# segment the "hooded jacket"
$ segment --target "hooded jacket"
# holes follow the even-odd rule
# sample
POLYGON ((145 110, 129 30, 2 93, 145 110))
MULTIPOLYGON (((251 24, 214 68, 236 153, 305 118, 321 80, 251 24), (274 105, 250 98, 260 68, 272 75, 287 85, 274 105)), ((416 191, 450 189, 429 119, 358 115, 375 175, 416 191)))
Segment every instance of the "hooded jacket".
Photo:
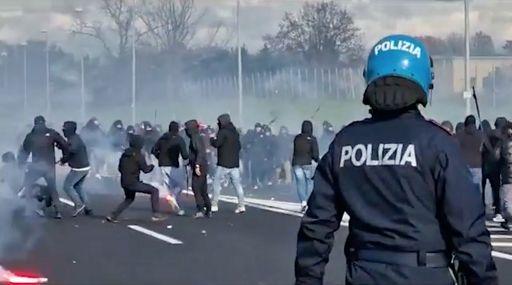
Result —
POLYGON ((219 130, 217 134, 216 138, 211 138, 210 143, 213 147, 217 149, 217 158, 218 156, 217 164, 218 166, 228 168, 239 168, 240 153, 241 147, 240 137, 238 132, 235 127, 232 123, 229 114, 224 114, 218 117, 218 122, 219 130))
POLYGON ((32 163, 43 163, 54 168, 55 162, 55 147, 59 148, 63 153, 66 153, 68 148, 66 141, 60 134, 53 129, 47 127, 43 117, 37 117, 35 120, 35 124, 32 130, 25 138, 19 153, 19 163, 24 164, 27 160, 30 154, 32 154, 32 163))
POLYGON ((120 159, 118 169, 121 174, 121 186, 124 188, 129 188, 130 186, 140 182, 140 172, 149 173, 154 169, 154 165, 148 165, 144 157, 141 152, 144 144, 144 139, 140 136, 134 135, 130 137, 130 147, 125 150, 120 159))
POLYGON ((68 148, 61 160, 62 163, 67 163, 73 169, 84 169, 89 167, 91 165, 89 163, 87 149, 84 143, 78 134, 76 134, 76 129, 77 127, 75 122, 65 122, 63 128, 64 136, 66 137, 67 141, 68 148))
POLYGON ((295 137, 294 142, 294 146, 292 164, 294 166, 298 166, 311 165, 312 161, 319 162, 319 152, 317 140, 313 135, 313 127, 312 122, 308 121, 304 121, 302 124, 301 133, 295 137))
POLYGON ((152 153, 158 160, 160 167, 170 167, 179 168, 179 159, 180 155, 185 160, 189 158, 189 153, 188 153, 184 139, 179 135, 179 124, 176 122, 171 122, 169 126, 169 131, 160 137, 152 149, 152 153))
POLYGON ((104 132, 101 128, 97 119, 93 116, 80 131, 80 135, 89 150, 95 149, 99 148, 104 147, 106 140, 106 136, 104 132))
MULTIPOLYGON (((201 168, 205 169, 208 165, 206 151, 206 147, 204 141, 201 137, 199 131, 199 123, 195 120, 190 120, 185 123, 185 128, 187 136, 190 138, 189 149, 189 165, 194 169, 198 164, 201 168)), ((203 174, 207 172, 203 170, 203 174)))
POLYGON ((126 131, 123 124, 121 120, 116 120, 112 125, 108 133, 108 138, 111 146, 114 151, 118 151, 119 152, 123 150, 126 146, 126 131))
POLYGON ((482 162, 481 151, 483 140, 481 132, 478 130, 474 124, 466 125, 462 132, 456 135, 458 141, 461 148, 462 154, 470 169, 471 168, 482 168, 482 162))

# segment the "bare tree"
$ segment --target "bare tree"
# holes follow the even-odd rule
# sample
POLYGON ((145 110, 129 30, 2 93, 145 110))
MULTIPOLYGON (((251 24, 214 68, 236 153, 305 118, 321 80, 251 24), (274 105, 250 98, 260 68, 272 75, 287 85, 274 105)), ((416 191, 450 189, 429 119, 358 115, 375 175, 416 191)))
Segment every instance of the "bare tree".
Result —
POLYGON ((177 47, 186 47, 195 36, 197 23, 205 13, 198 13, 195 6, 194 0, 158 0, 148 1, 146 0, 137 12, 137 17, 143 22, 146 27, 146 33, 160 50, 166 51, 171 50, 177 47))
POLYGON ((131 35, 136 35, 134 23, 135 23, 135 6, 128 0, 102 0, 102 11, 111 21, 110 25, 106 25, 100 22, 90 23, 87 22, 81 14, 75 20, 74 26, 75 24, 74 32, 92 37, 100 41, 109 56, 121 58, 126 56, 129 50, 131 35), (114 51, 109 40, 112 32, 116 35, 117 46, 114 51))
POLYGON ((265 42, 272 50, 292 52, 298 52, 303 54, 304 58, 319 64, 326 64, 337 62, 344 57, 348 61, 360 58, 363 50, 361 42, 360 29, 356 26, 350 13, 333 1, 325 1, 318 3, 306 3, 297 14, 289 13, 285 14, 280 24, 278 33, 274 35, 268 35, 264 37, 265 42))

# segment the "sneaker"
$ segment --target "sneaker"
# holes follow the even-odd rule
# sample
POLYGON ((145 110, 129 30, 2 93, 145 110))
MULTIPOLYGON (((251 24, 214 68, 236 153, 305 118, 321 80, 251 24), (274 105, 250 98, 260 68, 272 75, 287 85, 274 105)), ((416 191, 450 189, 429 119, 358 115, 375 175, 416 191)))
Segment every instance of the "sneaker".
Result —
POLYGON ((205 215, 206 218, 211 218, 212 216, 212 212, 210 211, 211 212, 206 212, 205 215))
POLYGON ((154 214, 151 219, 154 222, 162 221, 167 219, 167 217, 161 214, 154 214))
POLYGON ((211 212, 216 213, 214 212, 218 212, 218 206, 216 205, 212 205, 211 208, 211 212))
POLYGON ((185 216, 185 211, 181 209, 177 212, 178 217, 179 216, 185 216))
POLYGON ((58 220, 62 219, 62 216, 60 212, 56 212, 54 218, 54 219, 58 219, 58 220))
POLYGON ((197 212, 194 216, 195 220, 196 219, 204 218, 205 216, 203 212, 197 212))
POLYGON ((501 227, 508 231, 510 231, 510 227, 509 223, 505 221, 504 223, 503 221, 500 225, 501 227))
POLYGON ((34 210, 37 215, 41 217, 45 217, 45 214, 43 209, 37 209, 35 210, 34 210))
POLYGON ((72 216, 75 217, 77 217, 81 212, 85 210, 85 205, 83 205, 77 208, 76 209, 73 214, 72 216))
POLYGON ((235 211, 236 214, 240 214, 245 213, 246 210, 245 207, 241 206, 243 207, 237 207, 235 211))
POLYGON ((302 202, 301 205, 301 212, 304 213, 306 212, 307 208, 307 204, 306 202, 302 202))
POLYGON ((120 221, 116 220, 118 219, 112 216, 107 216, 106 218, 106 222, 107 221, 111 223, 117 223, 120 221))
POLYGON ((91 209, 85 208, 84 213, 86 216, 91 216, 93 215, 93 211, 91 209))
POLYGON ((505 222, 505 221, 503 217, 501 214, 496 214, 494 218, 493 217, 493 221, 497 223, 501 223, 505 222))

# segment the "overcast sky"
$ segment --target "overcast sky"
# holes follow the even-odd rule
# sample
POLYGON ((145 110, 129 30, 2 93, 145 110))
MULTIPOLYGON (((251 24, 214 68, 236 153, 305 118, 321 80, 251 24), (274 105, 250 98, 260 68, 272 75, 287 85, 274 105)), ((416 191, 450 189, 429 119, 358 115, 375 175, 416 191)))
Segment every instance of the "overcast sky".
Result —
MULTIPOLYGON (((444 36, 452 32, 463 32, 463 1, 411 0, 338 0, 339 3, 353 14, 356 24, 362 28, 364 42, 367 46, 383 36, 392 33, 405 33, 417 35, 429 35, 444 36)), ((64 46, 70 50, 78 50, 77 40, 69 36, 69 30, 73 21, 73 12, 76 7, 82 7, 91 20, 99 21, 103 19, 99 9, 101 0, 0 0, 0 40, 17 43, 30 39, 42 38, 40 31, 44 29, 50 31, 50 40, 64 46)), ((305 0, 241 0, 242 40, 253 52, 262 46, 261 36, 276 31, 280 20, 285 11, 297 11, 305 0)), ((472 33, 478 30, 482 30, 492 35, 498 48, 507 39, 512 39, 512 0, 472 0, 471 5, 472 33)), ((234 14, 237 0, 195 0, 200 10, 205 9, 206 15, 199 28, 197 42, 199 43, 204 39, 209 27, 221 22, 228 26, 234 26, 234 14)))

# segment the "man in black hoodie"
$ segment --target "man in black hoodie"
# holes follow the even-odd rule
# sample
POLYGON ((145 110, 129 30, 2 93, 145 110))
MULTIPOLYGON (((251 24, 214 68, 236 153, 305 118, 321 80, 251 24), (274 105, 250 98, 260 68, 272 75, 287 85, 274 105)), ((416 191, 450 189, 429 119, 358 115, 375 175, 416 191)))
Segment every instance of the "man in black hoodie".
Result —
POLYGON ((313 125, 311 121, 304 121, 302 124, 301 133, 295 137, 294 142, 292 165, 297 186, 297 191, 302 208, 302 212, 306 210, 307 200, 308 199, 313 187, 313 182, 314 168, 312 164, 313 161, 318 162, 319 160, 319 152, 317 140, 313 135, 313 125))
POLYGON ((462 154, 471 172, 473 178, 473 182, 477 185, 482 194, 481 182, 482 184, 482 157, 481 152, 483 144, 483 137, 481 132, 477 129, 476 124, 476 118, 472 115, 465 118, 464 125, 464 130, 456 135, 458 141, 462 151, 462 154))
POLYGON ((151 195, 151 203, 153 215, 152 217, 152 221, 160 221, 166 219, 163 215, 159 213, 159 190, 151 185, 144 183, 140 180, 140 172, 149 173, 154 170, 154 165, 148 165, 142 152, 142 149, 144 145, 144 138, 138 135, 134 135, 130 137, 130 147, 124 151, 120 159, 118 169, 121 174, 121 185, 125 194, 125 199, 110 216, 106 217, 107 221, 115 223, 119 215, 134 202, 136 193, 142 193, 151 195))
POLYGON ((72 217, 78 216, 84 210, 86 215, 91 215, 92 211, 89 207, 87 198, 82 186, 90 170, 90 166, 86 146, 78 134, 76 134, 77 126, 76 122, 68 121, 63 124, 63 132, 68 144, 68 150, 60 161, 62 165, 67 163, 71 169, 64 181, 64 190, 73 202, 75 210, 72 217))
MULTIPOLYGON (((55 159, 55 146, 61 150, 63 154, 67 153, 67 144, 64 138, 56 131, 46 126, 46 122, 44 116, 37 116, 34 120, 34 126, 31 132, 26 136, 24 140, 18 156, 18 162, 22 168, 26 163, 28 158, 32 153, 32 161, 28 166, 25 175, 23 185, 25 189, 30 189, 33 184, 42 177, 46 182, 48 186, 44 188, 45 203, 46 207, 50 207, 53 204, 56 219, 62 219, 59 209, 59 196, 56 188, 55 159)), ((35 211, 39 216, 44 216, 43 209, 39 209, 35 211)))
POLYGON ((323 125, 323 133, 320 139, 320 144, 319 142, 320 148, 320 152, 322 155, 327 151, 330 144, 333 140, 335 136, 335 131, 333 125, 329 122, 324 120, 323 125))
POLYGON ((502 225, 505 229, 510 230, 512 226, 512 123, 506 123, 501 127, 502 135, 502 140, 500 149, 501 175, 502 183, 501 187, 500 192, 501 203, 503 206, 502 212, 505 219, 502 221, 502 225))
POLYGON ((217 149, 217 167, 213 184, 214 190, 212 208, 212 212, 218 212, 218 202, 221 190, 221 180, 227 176, 237 192, 238 200, 238 206, 234 213, 245 213, 244 194, 241 181, 240 164, 240 157, 241 145, 239 133, 233 124, 229 115, 227 114, 223 114, 218 117, 218 125, 219 129, 216 137, 210 137, 210 144, 217 149))
POLYGON ((169 125, 169 131, 161 136, 156 143, 152 150, 152 154, 158 159, 159 166, 162 172, 163 183, 171 196, 169 201, 175 201, 176 205, 172 205, 180 216, 184 215, 184 210, 180 207, 181 201, 180 199, 181 195, 181 191, 185 189, 186 185, 185 178, 180 168, 179 158, 181 156, 183 160, 187 160, 189 156, 184 139, 179 134, 179 124, 173 120, 169 125))
POLYGON ((207 189, 207 166, 208 164, 206 154, 206 147, 204 141, 200 135, 198 122, 195 120, 190 120, 185 123, 185 128, 187 136, 190 138, 189 149, 189 163, 192 173, 192 188, 196 202, 197 212, 194 217, 197 218, 210 217, 211 213, 211 204, 207 189))

